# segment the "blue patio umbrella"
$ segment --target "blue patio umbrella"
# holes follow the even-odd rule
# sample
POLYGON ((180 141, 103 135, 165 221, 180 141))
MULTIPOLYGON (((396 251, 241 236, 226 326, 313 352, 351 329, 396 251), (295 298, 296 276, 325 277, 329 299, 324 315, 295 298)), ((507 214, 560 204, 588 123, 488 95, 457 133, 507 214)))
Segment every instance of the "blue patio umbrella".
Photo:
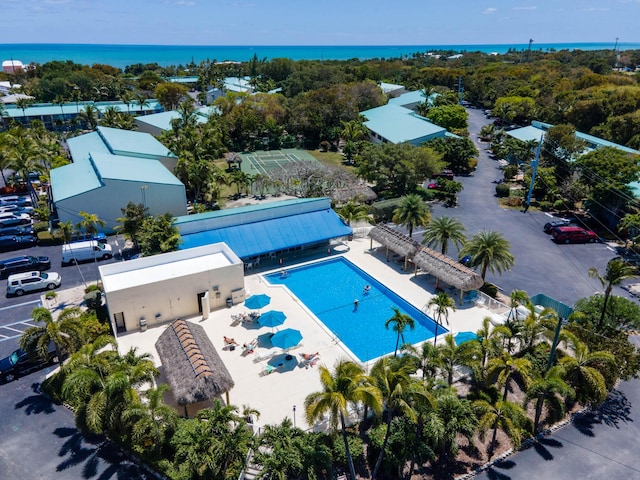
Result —
POLYGON ((264 307, 270 303, 270 297, 265 294, 252 295, 252 296, 245 300, 244 304, 247 308, 252 309, 260 309, 264 307))
POLYGON ((463 343, 475 340, 479 339, 478 338, 477 334, 473 332, 469 331, 464 331, 466 332, 460 332, 454 337, 456 345, 460 345, 463 343))
POLYGON ((300 331, 293 329, 288 328, 280 331, 274 334, 271 338, 271 342, 274 347, 278 347, 283 349, 287 349, 298 345, 302 338, 300 331))
POLYGON ((281 325, 286 320, 286 315, 282 311, 278 311, 270 310, 260 315, 257 321, 261 326, 274 327, 281 325))

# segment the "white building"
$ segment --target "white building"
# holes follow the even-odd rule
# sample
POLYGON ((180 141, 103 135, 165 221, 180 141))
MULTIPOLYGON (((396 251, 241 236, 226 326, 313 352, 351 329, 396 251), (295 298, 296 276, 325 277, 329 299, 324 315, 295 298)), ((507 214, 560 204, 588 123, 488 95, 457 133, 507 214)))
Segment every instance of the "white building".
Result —
POLYGON ((231 249, 224 243, 215 244, 100 266, 99 270, 114 332, 135 331, 139 329, 164 323, 180 318, 192 317, 202 313, 203 318, 207 318, 210 311, 227 305, 228 298, 233 303, 243 303, 245 295, 243 263, 231 249))

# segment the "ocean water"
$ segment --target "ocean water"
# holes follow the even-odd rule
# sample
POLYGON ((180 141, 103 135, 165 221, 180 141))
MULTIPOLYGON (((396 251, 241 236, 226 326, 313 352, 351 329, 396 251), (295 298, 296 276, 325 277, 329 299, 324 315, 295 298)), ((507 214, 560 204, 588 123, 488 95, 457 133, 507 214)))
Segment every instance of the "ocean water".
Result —
MULTIPOLYGON (((356 58, 362 60, 377 58, 396 58, 437 50, 452 50, 457 52, 472 51, 506 53, 509 49, 524 50, 528 49, 528 44, 460 45, 355 46, 225 46, 117 45, 65 44, 0 44, 0 61, 15 59, 25 64, 32 63, 44 63, 54 60, 70 60, 76 63, 90 65, 96 63, 106 64, 121 68, 138 63, 157 63, 162 66, 177 65, 186 65, 192 61, 198 63, 205 60, 218 61, 249 61, 255 54, 260 59, 287 58, 294 60, 346 60, 356 58)), ((576 49, 587 50, 614 49, 614 43, 579 43, 533 44, 532 50, 565 49, 572 50, 576 49)), ((619 43, 617 48, 621 50, 640 49, 640 43, 619 43)))

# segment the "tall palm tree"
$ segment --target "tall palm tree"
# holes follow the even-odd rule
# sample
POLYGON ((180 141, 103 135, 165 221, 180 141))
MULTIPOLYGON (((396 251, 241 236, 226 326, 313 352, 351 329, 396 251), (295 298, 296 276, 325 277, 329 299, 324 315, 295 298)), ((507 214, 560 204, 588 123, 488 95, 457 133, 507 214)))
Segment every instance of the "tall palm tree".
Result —
POLYGON ((601 351, 591 352, 586 344, 578 340, 575 336, 566 333, 570 347, 573 351, 573 355, 567 355, 559 360, 559 365, 565 370, 566 374, 565 379, 575 390, 576 400, 584 404, 593 404, 597 405, 601 403, 606 399, 607 391, 607 387, 605 379, 600 370, 602 368, 615 365, 615 357, 609 352, 601 351))
POLYGON ((470 444, 477 429, 477 420, 474 416, 470 401, 461 399, 453 389, 438 389, 436 395, 436 408, 432 413, 428 422, 427 437, 439 455, 438 462, 446 462, 457 457, 459 450, 458 440, 460 436, 465 437, 470 444))
POLYGON ((393 331, 397 333, 397 338, 394 352, 394 356, 396 358, 400 340, 402 338, 404 344, 404 332, 407 327, 412 331, 415 327, 415 321, 412 317, 407 314, 402 313, 397 307, 393 307, 394 315, 388 319, 385 323, 385 328, 389 329, 389 325, 393 325, 392 327, 393 331))
MULTIPOLYGON (((71 243, 75 229, 71 221, 70 220, 59 223, 59 228, 62 235, 63 243, 67 245, 71 253, 73 252, 72 248, 71 243)), ((75 263, 85 288, 87 287, 87 284, 79 264, 76 261, 75 263)))
POLYGON ((29 119, 26 115, 26 108, 28 108, 33 102, 31 98, 21 97, 22 98, 18 98, 16 102, 16 106, 22 110, 24 119, 25 119, 25 124, 28 128, 29 124, 29 119))
POLYGON ((319 369, 322 391, 309 394, 305 400, 305 412, 308 424, 312 424, 328 413, 334 429, 340 424, 345 450, 352 479, 356 478, 355 470, 348 442, 346 419, 349 413, 348 408, 349 404, 361 402, 370 407, 374 412, 379 414, 382 409, 382 398, 380 390, 372 384, 370 379, 365 375, 362 367, 354 362, 346 360, 341 360, 336 363, 333 373, 323 365, 319 369))
POLYGON ((449 326, 449 310, 456 311, 455 301, 449 295, 444 292, 438 292, 438 294, 430 299, 428 303, 425 305, 424 310, 428 312, 433 311, 435 318, 434 347, 436 344, 438 332, 438 327, 443 325, 442 321, 444 320, 449 326))
POLYGON ((547 421, 552 423, 563 418, 565 411, 564 397, 573 398, 575 394, 574 390, 564 381, 565 371, 560 366, 555 366, 545 372, 544 376, 535 379, 530 385, 527 391, 525 405, 528 405, 531 401, 535 400, 536 404, 534 423, 534 432, 539 432, 540 428, 540 419, 545 403, 547 407, 547 421))
POLYGON ((478 400, 473 403, 474 410, 478 419, 479 435, 480 439, 484 442, 486 432, 491 429, 493 431, 491 441, 488 448, 488 455, 490 460, 495 450, 496 444, 497 430, 500 429, 506 434, 512 443, 513 447, 517 449, 520 445, 522 436, 529 431, 529 421, 524 410, 521 406, 514 403, 503 400, 498 400, 494 403, 490 403, 485 400, 478 400))
POLYGON ((404 356, 414 363, 414 368, 421 371, 423 383, 428 384, 434 379, 440 366, 440 361, 438 351, 435 346, 428 342, 423 342, 419 349, 410 344, 403 344, 401 348, 404 354, 404 356))
POLYGON ((495 382, 504 389, 503 392, 502 400, 506 402, 510 385, 513 380, 518 380, 520 384, 526 388, 531 382, 532 367, 531 362, 525 358, 512 357, 508 352, 503 352, 500 356, 489 361, 487 369, 487 379, 495 382))
POLYGON ((601 331, 604 324, 604 319, 607 306, 613 287, 621 284, 624 280, 638 276, 634 267, 626 263, 621 259, 613 259, 608 262, 604 275, 601 275, 595 267, 589 268, 589 276, 598 279, 604 288, 604 300, 601 314, 597 326, 597 331, 601 331))
POLYGON ((392 220, 396 224, 408 227, 409 235, 411 238, 415 227, 423 227, 428 224, 431 216, 429 208, 419 195, 412 194, 406 196, 400 203, 398 207, 394 210, 392 220))
POLYGON ((38 143, 29 132, 29 131, 22 127, 17 127, 9 130, 5 138, 5 152, 8 163, 8 167, 20 174, 22 178, 26 183, 33 200, 36 204, 37 197, 30 178, 30 172, 41 172, 43 169, 42 158, 43 154, 42 149, 38 143))
POLYGON ((382 394, 384 409, 386 416, 386 432, 380 452, 372 473, 372 480, 376 478, 383 459, 391 430, 392 420, 399 415, 405 416, 412 422, 416 422, 416 413, 413 406, 418 403, 430 409, 435 409, 435 401, 423 383, 410 379, 413 368, 412 363, 402 359, 383 357, 372 367, 371 374, 375 383, 382 394))
POLYGON ((359 204, 353 201, 349 201, 349 202, 338 209, 337 212, 341 219, 351 226, 352 222, 357 222, 363 220, 370 222, 372 220, 369 216, 368 209, 366 205, 359 204))
POLYGON ((141 393, 145 401, 137 402, 127 406, 123 413, 124 419, 131 423, 131 435, 135 450, 140 453, 146 453, 148 443, 152 446, 155 458, 160 458, 163 446, 165 446, 175 430, 178 420, 178 415, 176 409, 165 404, 163 398, 170 388, 167 384, 161 384, 154 388, 150 388, 141 393))
POLYGON ((439 361, 443 371, 447 374, 446 382, 450 387, 453 383, 454 372, 456 366, 470 366, 473 362, 473 357, 477 349, 473 343, 467 342, 457 345, 453 335, 447 334, 444 338, 444 343, 436 347, 438 352, 439 361))
MULTIPOLYGON (((107 224, 104 220, 100 219, 98 215, 94 213, 88 213, 80 210, 79 215, 82 220, 75 225, 79 230, 83 230, 87 235, 91 237, 95 236, 98 232, 98 227, 103 227, 107 224)), ((94 262, 96 265, 97 270, 97 258, 94 253, 94 262)))
POLYGON ((485 279, 487 270, 495 274, 510 270, 514 264, 514 258, 510 251, 510 244, 499 232, 482 230, 471 238, 464 246, 460 253, 461 257, 467 255, 471 257, 471 266, 481 266, 481 277, 485 279))
POLYGON ((61 115, 61 121, 63 124, 65 123, 64 108, 63 108, 66 101, 66 100, 63 95, 58 95, 53 99, 52 103, 59 106, 60 107, 61 115))
POLYGON ((90 130, 95 130, 98 124, 99 116, 100 114, 98 108, 91 104, 87 104, 79 113, 78 116, 79 120, 85 124, 90 130))
POLYGON ((43 359, 47 358, 50 342, 54 343, 58 360, 61 361, 63 357, 63 351, 72 352, 79 346, 83 337, 83 328, 80 318, 81 312, 78 307, 65 308, 55 320, 48 308, 38 307, 32 311, 32 317, 36 325, 25 330, 19 341, 20 347, 28 353, 37 355, 43 359))
POLYGON ((451 217, 443 216, 431 221, 426 227, 423 236, 422 243, 433 248, 439 248, 443 255, 447 254, 449 242, 451 242, 459 249, 466 241, 464 225, 456 219, 451 217))

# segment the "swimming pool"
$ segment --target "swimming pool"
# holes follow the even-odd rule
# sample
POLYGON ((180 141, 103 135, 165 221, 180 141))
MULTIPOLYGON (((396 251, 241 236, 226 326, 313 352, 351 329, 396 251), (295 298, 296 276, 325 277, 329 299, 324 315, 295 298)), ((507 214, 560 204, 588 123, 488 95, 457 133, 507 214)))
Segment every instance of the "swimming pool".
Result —
MULTIPOLYGON (((435 330, 435 324, 433 320, 343 257, 337 257, 332 259, 289 269, 284 279, 279 272, 264 275, 269 283, 284 285, 310 309, 334 335, 339 339, 363 362, 394 352, 397 335, 391 328, 385 328, 385 322, 394 315, 392 308, 397 307, 401 312, 410 315, 415 321, 415 328, 404 332, 405 341, 414 344, 433 338, 435 330), (363 293, 364 285, 370 285, 369 293, 363 293), (358 302, 357 308, 353 303, 357 298, 358 302)), ((438 333, 443 333, 443 328, 438 326, 438 333)))

